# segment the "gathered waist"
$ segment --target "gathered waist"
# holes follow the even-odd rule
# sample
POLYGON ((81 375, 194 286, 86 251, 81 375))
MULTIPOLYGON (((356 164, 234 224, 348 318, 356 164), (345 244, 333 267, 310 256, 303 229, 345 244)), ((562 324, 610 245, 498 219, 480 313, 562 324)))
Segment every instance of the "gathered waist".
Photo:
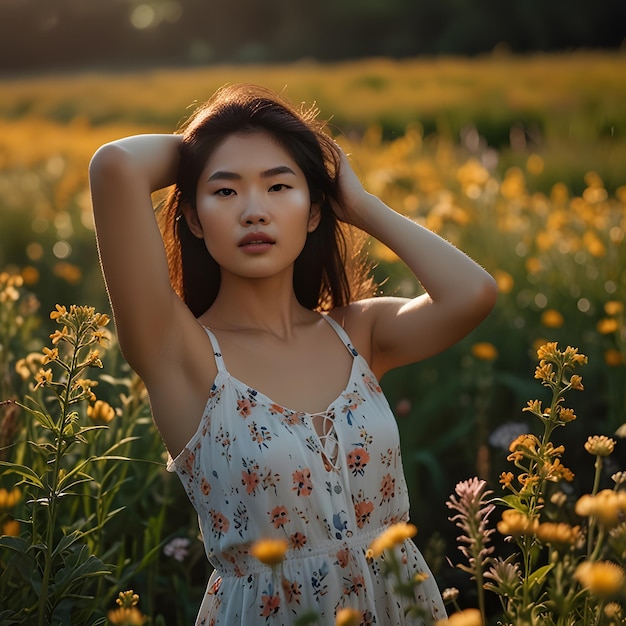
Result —
MULTIPOLYGON (((365 554, 371 543, 387 527, 381 527, 365 532, 361 532, 351 537, 340 539, 331 539, 316 542, 310 546, 306 545, 299 548, 291 548, 286 551, 283 561, 284 564, 324 556, 331 557, 335 559, 349 558, 345 551, 352 553, 361 551, 365 554)), ((231 549, 209 559, 215 570, 216 575, 222 577, 241 577, 258 574, 270 571, 271 567, 263 563, 249 553, 247 548, 238 546, 231 549)))

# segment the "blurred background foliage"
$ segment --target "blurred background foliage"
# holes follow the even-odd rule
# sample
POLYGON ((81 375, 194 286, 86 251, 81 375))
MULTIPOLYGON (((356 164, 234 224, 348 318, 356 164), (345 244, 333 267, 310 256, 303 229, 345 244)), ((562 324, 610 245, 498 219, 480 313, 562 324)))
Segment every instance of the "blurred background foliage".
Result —
POLYGON ((551 0, 547 3, 540 0, 387 0, 264 0, 232 0, 220 3, 209 0, 5 0, 0 0, 0 47, 8 53, 0 55, 0 72, 38 71, 48 68, 75 68, 93 65, 107 69, 159 64, 185 65, 224 62, 283 62, 306 58, 329 61, 377 56, 400 58, 421 55, 481 54, 499 46, 518 53, 586 48, 617 48, 625 37, 626 7, 620 0, 551 0))
MULTIPOLYGON (((511 439, 532 428, 520 409, 543 392, 533 377, 536 347, 547 340, 575 346, 590 358, 583 375, 586 392, 576 398, 577 421, 568 428, 564 463, 576 473, 572 492, 587 489, 592 472, 581 444, 591 434, 613 435, 626 420, 626 327, 624 323, 626 202, 626 55, 615 49, 623 40, 623 2, 550 2, 470 3, 462 1, 301 3, 275 0, 262 4, 239 0, 208 10, 206 2, 193 1, 0 0, 0 46, 14 53, 0 55, 0 269, 24 282, 17 292, 5 279, 0 290, 0 400, 22 396, 28 389, 14 367, 19 360, 46 345, 53 326, 47 315, 56 305, 84 304, 109 313, 95 245, 87 178, 89 158, 101 143, 136 132, 171 132, 194 106, 226 82, 251 81, 282 91, 294 102, 316 103, 331 132, 346 147, 367 187, 394 207, 449 239, 492 272, 501 288, 498 305, 488 320, 461 343, 431 360, 387 374, 382 383, 399 423, 418 539, 442 587, 459 582, 443 556, 455 560, 454 531, 444 502, 458 481, 477 474, 496 491, 511 439), (582 45, 596 50, 564 52, 582 45), (439 56, 443 52, 477 56, 439 56)), ((114 343, 108 354, 97 395, 117 409, 106 440, 113 441, 135 428, 142 433, 126 455, 144 461, 119 470, 125 481, 111 506, 126 507, 102 538, 105 562, 113 564, 103 615, 122 585, 140 592, 142 610, 156 623, 188 623, 193 617, 208 574, 192 510, 179 483, 164 470, 164 452, 145 405, 133 425, 125 408, 128 398, 142 395, 114 343), (176 553, 171 541, 187 540, 176 553), (172 589, 182 601, 170 602, 172 589)), ((373 241, 368 248, 384 292, 412 296, 419 289, 391 252, 373 241)), ((0 405, 1 453, 6 460, 28 431, 26 417, 0 405)), ((18 521, 28 516, 25 500, 8 504, 0 498, 0 513, 18 521)), ((606 475, 625 466, 623 430, 606 475)), ((14 478, 3 474, 0 486, 12 493, 14 478)), ((64 512, 69 528, 73 511, 64 512)))

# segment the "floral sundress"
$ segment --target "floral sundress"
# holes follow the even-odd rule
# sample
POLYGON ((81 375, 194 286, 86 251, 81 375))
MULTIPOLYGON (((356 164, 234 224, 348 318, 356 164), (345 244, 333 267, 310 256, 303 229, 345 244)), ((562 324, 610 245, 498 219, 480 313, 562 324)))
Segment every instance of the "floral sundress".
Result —
MULTIPOLYGON (((197 513, 208 560, 214 568, 197 617, 196 626, 292 625, 299 617, 311 612, 320 618, 315 624, 333 626, 337 611, 346 606, 360 611, 362 625, 398 626, 409 623, 404 616, 405 602, 392 593, 391 582, 381 573, 381 562, 365 556, 371 541, 391 524, 408 520, 409 500, 402 466, 397 425, 386 398, 366 361, 356 352, 343 328, 328 315, 324 315, 354 359, 347 387, 325 412, 313 415, 283 407, 228 373, 215 334, 206 329, 213 347, 218 371, 197 431, 177 458, 168 460, 168 470, 177 473, 197 513), (248 553, 258 539, 286 539, 289 547, 283 562, 273 569, 248 553), (323 421, 319 434, 314 421, 323 421)), ((427 579, 417 587, 416 600, 436 618, 446 617, 439 590, 420 552, 410 539, 399 548, 406 579, 423 572, 427 579)))

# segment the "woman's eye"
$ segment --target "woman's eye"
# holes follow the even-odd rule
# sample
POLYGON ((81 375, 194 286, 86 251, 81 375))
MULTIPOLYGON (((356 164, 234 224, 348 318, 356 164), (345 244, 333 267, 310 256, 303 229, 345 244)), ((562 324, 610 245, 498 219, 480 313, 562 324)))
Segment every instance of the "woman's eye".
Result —
POLYGON ((282 183, 278 183, 273 185, 272 185, 269 190, 270 191, 280 191, 284 189, 289 189, 289 186, 282 183))
POLYGON ((215 192, 215 195, 226 197, 230 196, 235 194, 235 190, 227 188, 223 188, 218 190, 215 192))

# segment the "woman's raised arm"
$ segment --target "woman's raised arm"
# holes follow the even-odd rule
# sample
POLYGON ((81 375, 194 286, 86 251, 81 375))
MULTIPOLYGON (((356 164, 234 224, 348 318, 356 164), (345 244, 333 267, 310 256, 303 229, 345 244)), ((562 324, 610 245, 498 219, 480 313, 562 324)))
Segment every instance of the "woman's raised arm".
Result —
POLYGON ((99 254, 105 280, 115 319, 118 338, 123 352, 132 367, 141 372, 161 348, 172 328, 178 307, 182 311, 184 307, 171 288, 164 246, 153 208, 151 193, 174 183, 179 160, 178 153, 181 137, 177 135, 155 135, 130 136, 104 145, 94 154, 89 167, 90 182, 99 254))
POLYGON ((395 367, 418 361, 438 353, 457 342, 479 324, 494 307, 497 297, 497 288, 494 279, 472 259, 436 234, 394 211, 364 189, 344 154, 341 166, 340 179, 344 205, 337 208, 338 216, 376 238, 396 253, 414 274, 426 293, 413 299, 390 297, 380 297, 357 303, 354 308, 359 314, 350 317, 355 325, 366 324, 370 333, 371 349, 370 364, 378 377, 395 367))

